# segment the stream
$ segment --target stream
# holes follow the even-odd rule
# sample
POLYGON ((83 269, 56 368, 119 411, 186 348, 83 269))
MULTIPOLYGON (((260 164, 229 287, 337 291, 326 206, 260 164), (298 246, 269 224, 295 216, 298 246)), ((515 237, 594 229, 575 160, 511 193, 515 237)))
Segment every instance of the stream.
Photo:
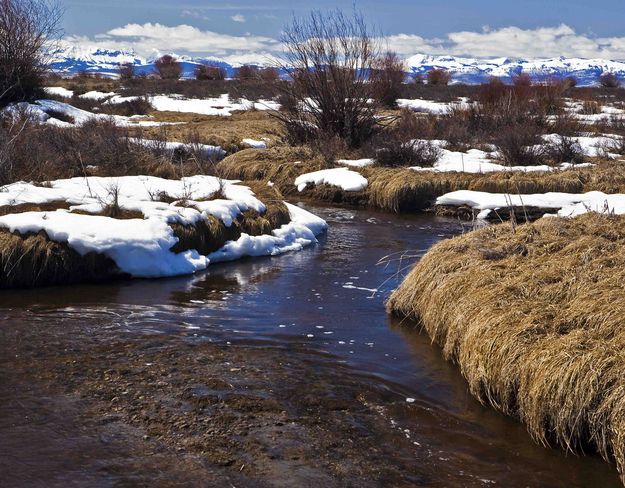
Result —
MULTIPOLYGON (((345 473, 361 473, 371 486, 458 486, 620 487, 615 468, 594 455, 578 456, 535 444, 520 423, 480 404, 472 397, 457 367, 445 361, 436 345, 413 325, 387 316, 383 303, 418 257, 438 241, 467 230, 457 221, 428 215, 400 216, 372 211, 309 206, 305 207, 328 221, 329 229, 318 245, 297 253, 214 265, 202 274, 171 279, 122 281, 109 284, 1 291, 0 302, 0 486, 138 486, 148 479, 155 479, 154 486, 222 486, 220 475, 234 486, 312 486, 322 482, 332 486, 369 486, 355 478, 337 476, 336 462, 325 458, 325 452, 345 453, 345 473), (338 399, 345 404, 331 421, 344 423, 350 411, 363 411, 364 422, 353 422, 345 432, 361 432, 360 446, 382 449, 383 460, 360 459, 340 440, 318 446, 319 466, 301 445, 301 455, 285 457, 284 452, 267 457, 261 449, 241 440, 247 433, 237 433, 238 445, 252 452, 240 469, 225 461, 212 478, 205 478, 212 468, 202 463, 202 473, 176 466, 161 444, 184 442, 162 434, 140 460, 144 431, 131 414, 110 424, 94 420, 107 413, 101 403, 109 391, 98 386, 98 374, 91 375, 88 361, 75 368, 71 362, 96 360, 100 346, 110 343, 132 345, 129 354, 110 355, 109 364, 93 366, 104 372, 143 354, 157 354, 160 348, 175 352, 178 344, 213 348, 211 354, 232 354, 231 374, 255 362, 255 354, 262 354, 262 367, 245 381, 265 385, 251 388, 258 397, 279 398, 281 413, 290 404, 299 418, 309 419, 294 396, 304 396, 309 373, 311 391, 338 399), (170 473, 164 478, 150 478, 155 471, 170 473), (379 461, 375 476, 366 470, 379 461), (132 450, 132 454, 119 454, 121 448, 132 450)), ((307 432, 323 432, 324 415, 306 427, 307 432)), ((196 370, 199 378, 184 378, 211 394, 196 370)), ((195 452, 188 462, 196 466, 200 455, 195 452)), ((191 448, 175 448, 190 453, 191 448)))

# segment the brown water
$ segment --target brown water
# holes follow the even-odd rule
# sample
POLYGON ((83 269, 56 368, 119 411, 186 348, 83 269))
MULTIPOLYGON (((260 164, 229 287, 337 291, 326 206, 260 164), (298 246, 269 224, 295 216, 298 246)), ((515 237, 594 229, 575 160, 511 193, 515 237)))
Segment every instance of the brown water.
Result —
MULTIPOLYGON (((403 447, 393 454, 404 463, 412 460, 423 477, 405 483, 438 486, 530 486, 553 487, 620 486, 614 468, 595 456, 578 457, 535 445, 520 424, 478 404, 470 395, 458 369, 445 361, 426 335, 387 316, 383 303, 400 279, 398 270, 439 240, 463 231, 455 221, 427 216, 404 217, 366 211, 325 208, 310 209, 327 219, 330 229, 318 246, 284 256, 217 265, 204 274, 183 278, 55 288, 27 291, 3 291, 0 296, 0 412, 0 486, 118 486, 121 478, 108 466, 121 463, 119 454, 105 446, 116 444, 73 420, 73 396, 52 394, 30 383, 28 363, 42 370, 37 358, 61 351, 70 355, 83 345, 122 340, 157 348, 175 339, 191 343, 208 343, 252 355, 255 350, 279 352, 282 357, 304 358, 308 368, 335 377, 337 385, 347 379, 375 394, 367 406, 378 413, 387 433, 375 432, 373 442, 392 444, 399 438, 403 447), (407 261, 375 266, 382 256, 412 250, 407 261)), ((124 477, 131 470, 163 470, 163 466, 144 459, 141 465, 124 466, 124 477)), ((141 437, 117 443, 140 449, 141 437)), ((308 480, 306 472, 300 472, 298 486, 308 480)), ((221 486, 216 477, 204 486, 221 486)), ((268 369, 265 375, 279 374, 268 369)))

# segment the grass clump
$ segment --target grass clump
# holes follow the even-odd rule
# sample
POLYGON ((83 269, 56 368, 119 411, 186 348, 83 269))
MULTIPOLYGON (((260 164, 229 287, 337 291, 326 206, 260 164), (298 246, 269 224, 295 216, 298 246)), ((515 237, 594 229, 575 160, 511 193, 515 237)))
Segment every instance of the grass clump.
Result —
POLYGON ((625 471, 625 382, 623 378, 625 333, 621 323, 625 308, 622 286, 625 275, 625 217, 588 214, 574 219, 545 219, 518 227, 515 232, 507 225, 489 227, 436 244, 414 268, 388 302, 389 312, 417 320, 440 347, 446 359, 457 363, 468 382, 471 393, 481 401, 523 421, 535 440, 546 445, 555 445, 578 452, 599 452, 606 460, 614 459, 622 478, 625 471))

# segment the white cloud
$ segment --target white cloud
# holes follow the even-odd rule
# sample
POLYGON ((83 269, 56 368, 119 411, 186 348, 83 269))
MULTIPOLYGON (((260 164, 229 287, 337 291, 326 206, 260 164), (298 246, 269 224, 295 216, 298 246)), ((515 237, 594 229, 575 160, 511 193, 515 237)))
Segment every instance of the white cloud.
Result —
POLYGON ((246 19, 244 15, 240 14, 236 14, 231 17, 231 18, 234 22, 245 23, 246 21, 246 19))
MULTIPOLYGON (((385 38, 388 47, 404 57, 419 53, 482 57, 544 58, 564 56, 569 57, 599 58, 625 60, 625 37, 598 37, 578 33, 566 24, 561 26, 524 29, 512 26, 496 29, 484 28, 481 32, 463 31, 450 33, 440 38, 426 38, 412 34, 396 34, 385 38)), ((110 49, 131 49, 141 56, 150 57, 157 54, 174 52, 179 54, 200 55, 212 55, 227 58, 239 58, 256 53, 275 55, 279 53, 281 46, 277 40, 267 37, 252 35, 235 36, 200 29, 190 25, 167 26, 158 23, 128 24, 91 38, 72 36, 65 39, 71 46, 110 49)), ((231 18, 245 19, 244 15, 238 14, 231 18)), ((185 15, 194 15, 190 9, 185 15)))
POLYGON ((222 34, 211 31, 205 31, 189 25, 167 26, 157 23, 147 23, 145 24, 128 24, 122 27, 113 29, 92 39, 85 37, 71 36, 64 39, 69 45, 110 49, 122 49, 133 50, 139 55, 148 57, 161 53, 169 53, 173 52, 192 55, 207 54, 218 56, 223 56, 235 53, 244 53, 276 50, 280 43, 268 37, 250 35, 244 36, 237 36, 222 34))
POLYGON ((563 24, 555 27, 543 27, 532 29, 523 29, 513 26, 496 29, 484 28, 481 32, 463 31, 450 33, 442 38, 426 39, 416 35, 404 34, 394 35, 387 38, 389 48, 403 55, 410 55, 416 53, 462 55, 481 57, 543 58, 564 56, 568 57, 625 59, 625 37, 600 38, 576 33, 571 27, 563 24))

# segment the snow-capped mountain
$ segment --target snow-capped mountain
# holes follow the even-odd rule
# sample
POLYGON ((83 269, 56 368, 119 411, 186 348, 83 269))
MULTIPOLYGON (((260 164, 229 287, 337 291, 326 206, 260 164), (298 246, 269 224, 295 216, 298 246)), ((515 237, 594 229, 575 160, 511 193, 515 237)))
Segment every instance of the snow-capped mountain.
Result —
POLYGON ((434 68, 446 69, 452 72, 454 81, 472 84, 482 82, 492 76, 507 79, 521 72, 525 72, 538 79, 543 79, 553 77, 560 78, 568 76, 576 77, 579 85, 591 85, 596 83, 599 76, 605 72, 611 72, 620 77, 625 77, 625 62, 613 61, 602 59, 567 58, 563 57, 548 59, 536 59, 532 60, 503 58, 487 59, 481 59, 446 56, 434 56, 419 54, 406 59, 406 64, 411 72, 423 74, 434 68))
MULTIPOLYGON (((440 68, 453 72, 453 82, 474 84, 483 82, 492 76, 508 79, 516 73, 525 72, 538 79, 573 76, 577 79, 579 85, 591 85, 597 82, 598 77, 605 72, 611 72, 625 79, 625 62, 596 59, 568 58, 538 59, 531 60, 503 58, 483 59, 449 56, 436 56, 417 54, 406 59, 407 70, 412 73, 423 74, 434 68, 440 68)), ((146 59, 131 51, 80 48, 69 46, 56 50, 51 63, 51 68, 60 74, 69 75, 85 72, 115 75, 120 64, 132 63, 137 73, 151 74, 154 68, 154 59, 146 59)), ((238 57, 230 63, 223 59, 212 57, 200 57, 178 56, 183 68, 183 76, 192 78, 196 65, 206 62, 223 67, 231 77, 235 68, 244 63, 265 66, 269 64, 270 58, 267 54, 249 53, 238 57)))

